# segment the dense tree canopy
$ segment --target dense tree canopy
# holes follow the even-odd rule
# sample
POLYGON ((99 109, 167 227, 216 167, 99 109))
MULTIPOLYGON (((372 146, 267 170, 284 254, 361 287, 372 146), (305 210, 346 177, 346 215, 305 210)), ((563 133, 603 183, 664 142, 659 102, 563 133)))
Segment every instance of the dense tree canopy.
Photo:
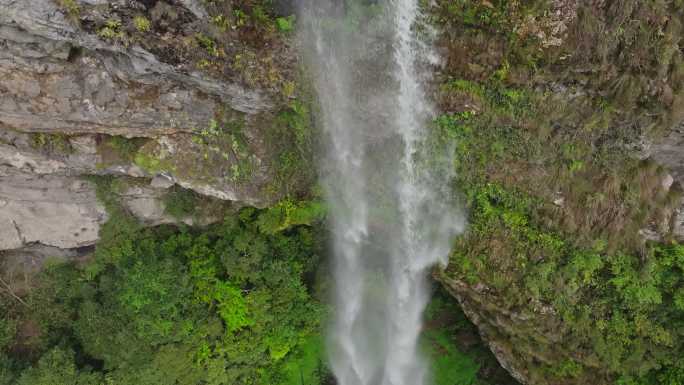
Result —
POLYGON ((3 352, 0 368, 0 383, 67 385, 80 384, 271 384, 288 383, 288 376, 319 376, 318 357, 307 357, 299 348, 305 344, 309 350, 315 350, 322 307, 311 295, 303 278, 317 266, 318 249, 310 228, 301 226, 267 234, 259 229, 257 220, 267 214, 253 209, 243 209, 220 224, 200 232, 184 228, 143 229, 117 210, 102 231, 102 240, 92 260, 84 265, 58 264, 50 266, 42 275, 39 286, 27 298, 28 308, 6 304, 5 318, 0 319, 0 346, 3 352), (40 332, 31 340, 14 342, 18 321, 25 325, 35 325, 40 332), (299 369, 302 356, 310 362, 299 369))

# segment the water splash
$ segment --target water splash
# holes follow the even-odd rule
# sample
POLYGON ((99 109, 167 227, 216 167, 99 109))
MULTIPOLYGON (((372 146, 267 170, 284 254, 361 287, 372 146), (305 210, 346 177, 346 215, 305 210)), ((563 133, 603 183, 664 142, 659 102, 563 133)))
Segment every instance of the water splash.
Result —
POLYGON ((321 122, 325 133, 321 177, 331 208, 331 226, 334 233, 333 243, 335 286, 334 298, 335 316, 329 331, 330 362, 339 385, 423 385, 429 382, 428 366, 419 351, 418 340, 422 326, 422 314, 429 298, 428 272, 438 262, 446 266, 451 237, 463 229, 463 217, 449 198, 449 175, 431 162, 432 152, 447 150, 426 146, 432 109, 417 73, 418 61, 434 56, 416 36, 414 27, 420 15, 417 0, 391 0, 376 4, 361 0, 312 0, 303 3, 300 18, 304 25, 299 39, 308 49, 308 57, 321 107, 321 122))

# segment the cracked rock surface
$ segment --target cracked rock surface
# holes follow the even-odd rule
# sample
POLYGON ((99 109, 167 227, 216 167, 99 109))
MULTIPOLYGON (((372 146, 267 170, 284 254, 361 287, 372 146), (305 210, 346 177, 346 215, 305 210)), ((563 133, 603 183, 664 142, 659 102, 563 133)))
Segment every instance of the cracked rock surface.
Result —
POLYGON ((175 62, 169 55, 173 47, 163 52, 144 48, 156 45, 134 40, 124 42, 108 40, 98 35, 92 24, 128 12, 146 12, 152 20, 175 15, 164 35, 150 30, 149 40, 166 39, 158 45, 185 44, 207 28, 209 14, 203 2, 192 0, 156 2, 154 9, 147 9, 146 2, 85 0, 75 1, 83 12, 77 22, 54 0, 0 0, 0 251, 26 249, 37 245, 65 250, 82 248, 97 243, 99 229, 108 216, 95 195, 95 185, 82 179, 84 175, 110 175, 152 179, 151 185, 127 190, 121 196, 123 204, 145 224, 154 225, 179 221, 164 212, 163 197, 167 189, 176 184, 206 196, 262 207, 278 199, 278 194, 267 188, 274 178, 274 160, 265 143, 265 130, 271 126, 278 104, 272 95, 256 86, 246 86, 228 74, 222 77, 210 76, 188 63, 175 62), (195 136, 221 114, 240 122, 244 142, 240 158, 232 151, 215 151, 197 143, 195 136), (137 163, 140 157, 114 157, 102 152, 103 143, 114 137, 144 141, 143 165, 137 163), (54 138, 60 139, 66 149, 46 148, 54 138), (249 174, 237 168, 249 165, 249 174), (150 158, 159 164, 150 166, 150 158))

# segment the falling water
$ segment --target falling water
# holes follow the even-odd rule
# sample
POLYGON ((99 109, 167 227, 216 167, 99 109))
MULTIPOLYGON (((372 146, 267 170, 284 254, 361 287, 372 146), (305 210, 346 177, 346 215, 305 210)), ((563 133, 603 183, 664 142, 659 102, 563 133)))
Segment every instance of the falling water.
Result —
POLYGON ((335 286, 334 294, 335 316, 329 331, 330 363, 339 385, 424 385, 429 383, 428 365, 420 353, 418 341, 422 326, 422 314, 429 298, 428 276, 430 268, 436 264, 446 265, 451 238, 463 229, 463 218, 449 198, 449 175, 429 160, 446 149, 427 145, 432 110, 418 74, 422 61, 433 56, 428 46, 416 36, 416 25, 420 15, 418 0, 389 0, 382 2, 363 0, 311 0, 303 2, 300 16, 303 26, 300 39, 307 52, 320 104, 324 140, 321 179, 331 207, 331 225, 334 235, 333 243, 335 286))

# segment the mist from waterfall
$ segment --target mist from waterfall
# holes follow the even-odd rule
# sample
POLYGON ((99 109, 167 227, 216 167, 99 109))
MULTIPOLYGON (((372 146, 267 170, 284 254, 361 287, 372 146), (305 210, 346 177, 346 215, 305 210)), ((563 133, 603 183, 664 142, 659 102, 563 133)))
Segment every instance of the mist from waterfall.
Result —
POLYGON ((421 353, 418 342, 422 327, 423 313, 430 296, 428 277, 431 268, 437 264, 446 265, 451 238, 463 229, 463 217, 451 200, 448 167, 442 169, 429 161, 436 151, 447 154, 447 150, 428 145, 429 127, 433 114, 417 70, 434 56, 427 44, 417 37, 415 26, 420 17, 419 0, 390 0, 373 4, 367 0, 308 0, 301 5, 299 40, 305 50, 320 104, 320 120, 323 130, 320 173, 331 215, 335 315, 329 329, 328 339, 330 364, 339 385, 425 385, 429 383, 429 366, 421 353))

